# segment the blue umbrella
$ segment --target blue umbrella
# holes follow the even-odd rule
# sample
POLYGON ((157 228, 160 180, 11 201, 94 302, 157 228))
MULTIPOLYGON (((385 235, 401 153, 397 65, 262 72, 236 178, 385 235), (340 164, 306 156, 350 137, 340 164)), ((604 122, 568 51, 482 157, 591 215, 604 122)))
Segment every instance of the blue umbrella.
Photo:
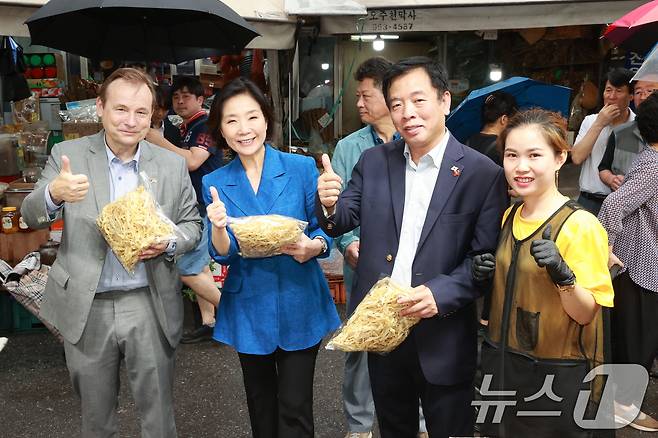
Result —
POLYGON ((487 96, 496 91, 504 91, 514 96, 520 109, 525 109, 533 107, 538 107, 562 113, 563 116, 568 117, 571 89, 567 87, 549 84, 523 77, 512 77, 503 81, 498 82, 489 86, 472 91, 450 114, 446 121, 446 125, 452 134, 461 142, 466 141, 471 135, 480 131, 482 127, 481 120, 481 108, 487 96))

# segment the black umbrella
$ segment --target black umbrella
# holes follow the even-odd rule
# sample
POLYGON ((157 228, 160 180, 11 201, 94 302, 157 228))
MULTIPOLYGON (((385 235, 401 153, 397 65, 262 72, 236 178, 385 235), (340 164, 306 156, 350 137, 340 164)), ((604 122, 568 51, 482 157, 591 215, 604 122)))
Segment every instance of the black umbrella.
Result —
POLYGON ((111 59, 157 61, 176 63, 187 60, 232 53, 238 53, 258 34, 253 27, 229 7, 217 0, 51 0, 32 15, 26 22, 30 31, 32 44, 39 44, 94 59, 111 59))

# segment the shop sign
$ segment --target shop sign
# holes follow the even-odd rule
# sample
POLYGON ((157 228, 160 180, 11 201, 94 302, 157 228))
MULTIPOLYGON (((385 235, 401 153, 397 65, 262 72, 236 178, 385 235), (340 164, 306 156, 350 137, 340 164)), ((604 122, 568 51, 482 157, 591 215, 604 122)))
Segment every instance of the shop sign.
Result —
POLYGON ((384 33, 388 32, 395 33, 423 30, 427 32, 427 28, 421 29, 418 27, 427 25, 426 20, 423 20, 423 10, 413 8, 397 8, 393 9, 374 9, 368 10, 368 14, 364 24, 363 33, 384 33))
POLYGON ((644 61, 644 57, 640 54, 636 52, 631 51, 627 53, 625 59, 625 67, 635 73, 637 73, 638 70, 642 65, 644 61))

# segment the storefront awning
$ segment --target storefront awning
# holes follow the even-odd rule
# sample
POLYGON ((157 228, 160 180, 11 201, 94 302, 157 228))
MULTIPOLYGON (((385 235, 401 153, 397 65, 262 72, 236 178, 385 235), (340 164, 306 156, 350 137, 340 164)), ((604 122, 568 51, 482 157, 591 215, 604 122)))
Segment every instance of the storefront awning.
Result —
MULTIPOLYGON (((291 17, 284 12, 284 0, 224 0, 223 2, 249 21, 261 35, 246 47, 265 49, 289 49, 294 47, 294 36, 296 17, 291 17)), ((27 26, 23 24, 38 8, 47 3, 48 0, 0 0, 0 34, 5 35, 29 37, 29 32, 27 26)))
POLYGON ((364 33, 382 33, 456 31, 550 27, 574 25, 603 24, 609 23, 642 4, 643 0, 578 1, 570 0, 528 0, 524 1, 504 0, 497 2, 486 0, 459 1, 447 0, 358 0, 368 8, 368 14, 362 17, 346 16, 322 16, 322 34, 354 34, 357 28, 364 33))

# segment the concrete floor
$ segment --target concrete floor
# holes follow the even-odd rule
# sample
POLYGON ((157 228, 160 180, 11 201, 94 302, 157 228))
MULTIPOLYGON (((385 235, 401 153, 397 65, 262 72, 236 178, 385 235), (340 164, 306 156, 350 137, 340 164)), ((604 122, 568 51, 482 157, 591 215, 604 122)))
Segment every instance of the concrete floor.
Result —
MULTIPOLYGON (((49 333, 42 331, 28 334, 9 334, 9 342, 0 355, 0 437, 17 438, 67 438, 79 436, 80 410, 79 403, 72 391, 61 347, 49 333)), ((232 348, 211 342, 192 345, 182 345, 178 348, 175 380, 176 420, 180 437, 194 437, 241 438, 250 436, 249 421, 238 358, 232 348)), ((341 386, 343 365, 343 353, 321 349, 316 368, 314 405, 316 438, 342 438, 345 432, 342 408, 341 386)), ((119 407, 120 435, 124 437, 139 437, 138 417, 123 370, 119 407)), ((651 415, 658 415, 658 383, 652 379, 645 402, 644 411, 651 415)), ((618 438, 641 438, 650 434, 626 428, 616 433, 618 438)), ((340 313, 344 313, 344 305, 337 305, 340 313)))

